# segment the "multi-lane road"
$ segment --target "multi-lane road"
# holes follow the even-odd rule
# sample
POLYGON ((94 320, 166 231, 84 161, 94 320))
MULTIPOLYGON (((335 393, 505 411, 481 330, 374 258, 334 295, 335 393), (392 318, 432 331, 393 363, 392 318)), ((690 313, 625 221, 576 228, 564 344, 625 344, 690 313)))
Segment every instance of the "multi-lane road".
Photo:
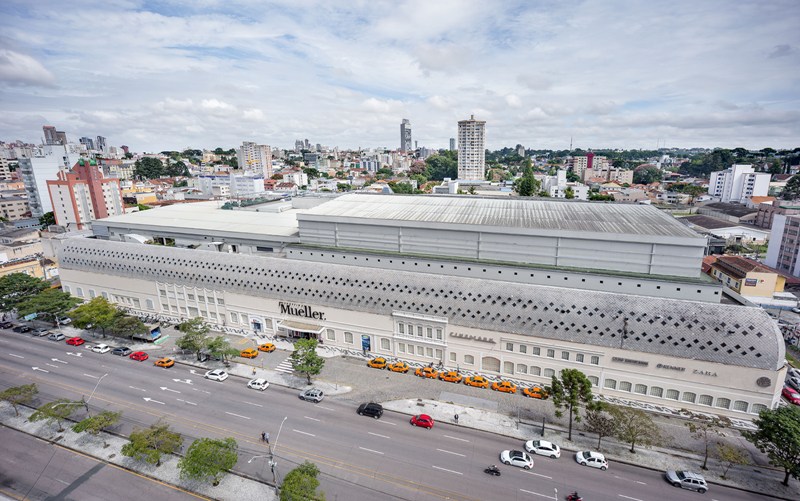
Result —
MULTIPOLYGON (((409 426, 408 416, 387 411, 379 421, 355 414, 357 404, 344 397, 329 397, 317 405, 297 399, 297 390, 272 385, 264 393, 246 388, 247 380, 234 376, 221 383, 203 379, 203 370, 180 364, 168 369, 154 368, 152 359, 142 362, 106 354, 22 334, 0 331, 0 371, 3 388, 37 382, 42 402, 58 398, 81 399, 98 386, 89 404, 92 409, 123 411, 123 420, 116 432, 127 435, 135 427, 146 427, 162 418, 185 437, 184 450, 197 437, 234 437, 240 446, 237 470, 271 482, 272 476, 264 457, 247 462, 255 456, 266 456, 269 448, 259 440, 262 430, 270 433, 279 478, 304 459, 314 462, 321 470, 321 487, 329 499, 392 499, 529 500, 562 498, 575 489, 589 500, 696 500, 700 494, 673 488, 664 481, 662 473, 611 461, 608 472, 578 466, 569 452, 557 460, 536 456, 534 468, 529 471, 501 465, 502 477, 495 477, 482 473, 487 464, 498 463, 500 450, 523 447, 523 442, 490 433, 439 423, 430 431, 409 426)), ((756 500, 757 495, 713 485, 704 498, 720 500, 756 500)), ((403 385, 403 375, 393 375, 403 385)))

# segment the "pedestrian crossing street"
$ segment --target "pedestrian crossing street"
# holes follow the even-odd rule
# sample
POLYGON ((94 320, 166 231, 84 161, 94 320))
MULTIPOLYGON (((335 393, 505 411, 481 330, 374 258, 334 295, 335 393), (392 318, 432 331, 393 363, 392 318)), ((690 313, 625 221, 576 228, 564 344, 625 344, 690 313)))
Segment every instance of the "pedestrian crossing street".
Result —
POLYGON ((289 357, 288 357, 282 361, 275 369, 275 371, 290 374, 294 373, 291 362, 289 357))

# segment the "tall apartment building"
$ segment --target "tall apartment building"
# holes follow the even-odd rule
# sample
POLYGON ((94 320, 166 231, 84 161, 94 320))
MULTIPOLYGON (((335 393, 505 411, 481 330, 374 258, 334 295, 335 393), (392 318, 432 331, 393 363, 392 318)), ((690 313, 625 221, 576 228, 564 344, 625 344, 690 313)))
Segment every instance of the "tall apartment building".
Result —
POLYGON ((237 157, 239 167, 253 173, 260 174, 266 179, 270 178, 273 174, 272 165, 272 155, 270 145, 259 145, 254 142, 243 142, 241 148, 237 150, 237 157))
POLYGON ((89 150, 94 150, 95 148, 93 139, 88 137, 81 137, 79 140, 80 144, 85 145, 88 151, 89 150))
POLYGON ((102 171, 94 160, 80 159, 69 172, 65 169, 58 171, 57 180, 48 180, 47 185, 55 219, 57 224, 72 230, 86 229, 92 221, 124 213, 124 209, 120 184, 120 180, 113 178, 105 178, 102 171))
POLYGON ((60 144, 57 131, 54 126, 45 125, 43 126, 44 140, 44 145, 51 145, 60 144))
POLYGON ((0 180, 12 180, 12 174, 10 168, 10 164, 15 162, 15 160, 8 159, 0 156, 0 180))
POLYGON ((407 119, 402 119, 400 127, 400 152, 407 152, 412 150, 412 133, 410 121, 407 119))
POLYGON ((39 217, 53 210, 46 181, 57 179, 57 175, 60 170, 69 169, 69 165, 74 165, 80 157, 80 147, 75 144, 57 145, 44 145, 40 148, 35 148, 29 158, 18 158, 18 171, 23 182, 28 199, 32 217, 39 217))
POLYGON ((769 191, 770 173, 755 173, 753 166, 737 164, 723 171, 711 172, 708 193, 722 202, 736 202, 743 203, 753 196, 767 196, 769 191))
POLYGON ((463 120, 458 122, 458 180, 484 180, 485 176, 485 121, 475 120, 473 114, 469 120, 463 120))
POLYGON ((455 151, 456 149, 456 142, 455 138, 450 138, 449 141, 449 150, 451 151, 455 151))
POLYGON ((765 260, 766 265, 796 277, 800 277, 800 235, 800 215, 788 215, 775 213, 773 218, 767 253, 765 260))
POLYGON ((95 147, 96 145, 96 150, 100 152, 105 153, 109 150, 107 150, 107 145, 106 138, 102 136, 97 136, 96 138, 95 147))

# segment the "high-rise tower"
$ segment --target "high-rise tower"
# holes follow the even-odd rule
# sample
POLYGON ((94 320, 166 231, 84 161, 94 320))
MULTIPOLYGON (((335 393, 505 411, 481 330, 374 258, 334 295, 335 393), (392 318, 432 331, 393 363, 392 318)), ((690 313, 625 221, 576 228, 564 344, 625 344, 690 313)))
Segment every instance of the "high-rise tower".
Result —
POLYGON ((485 121, 479 121, 474 119, 474 115, 468 120, 463 120, 458 122, 458 180, 484 180, 485 160, 485 121))
POLYGON ((411 125, 409 119, 403 119, 400 126, 400 152, 407 152, 412 150, 412 138, 411 125))

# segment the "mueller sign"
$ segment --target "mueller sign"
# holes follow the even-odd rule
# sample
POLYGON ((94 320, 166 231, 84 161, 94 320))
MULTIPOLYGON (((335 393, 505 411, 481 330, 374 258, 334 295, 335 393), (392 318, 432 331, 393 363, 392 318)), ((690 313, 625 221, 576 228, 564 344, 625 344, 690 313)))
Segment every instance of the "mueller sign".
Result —
POLYGON ((312 310, 310 306, 293 303, 289 303, 279 302, 279 305, 281 314, 285 314, 319 320, 325 320, 325 314, 322 312, 312 310))

